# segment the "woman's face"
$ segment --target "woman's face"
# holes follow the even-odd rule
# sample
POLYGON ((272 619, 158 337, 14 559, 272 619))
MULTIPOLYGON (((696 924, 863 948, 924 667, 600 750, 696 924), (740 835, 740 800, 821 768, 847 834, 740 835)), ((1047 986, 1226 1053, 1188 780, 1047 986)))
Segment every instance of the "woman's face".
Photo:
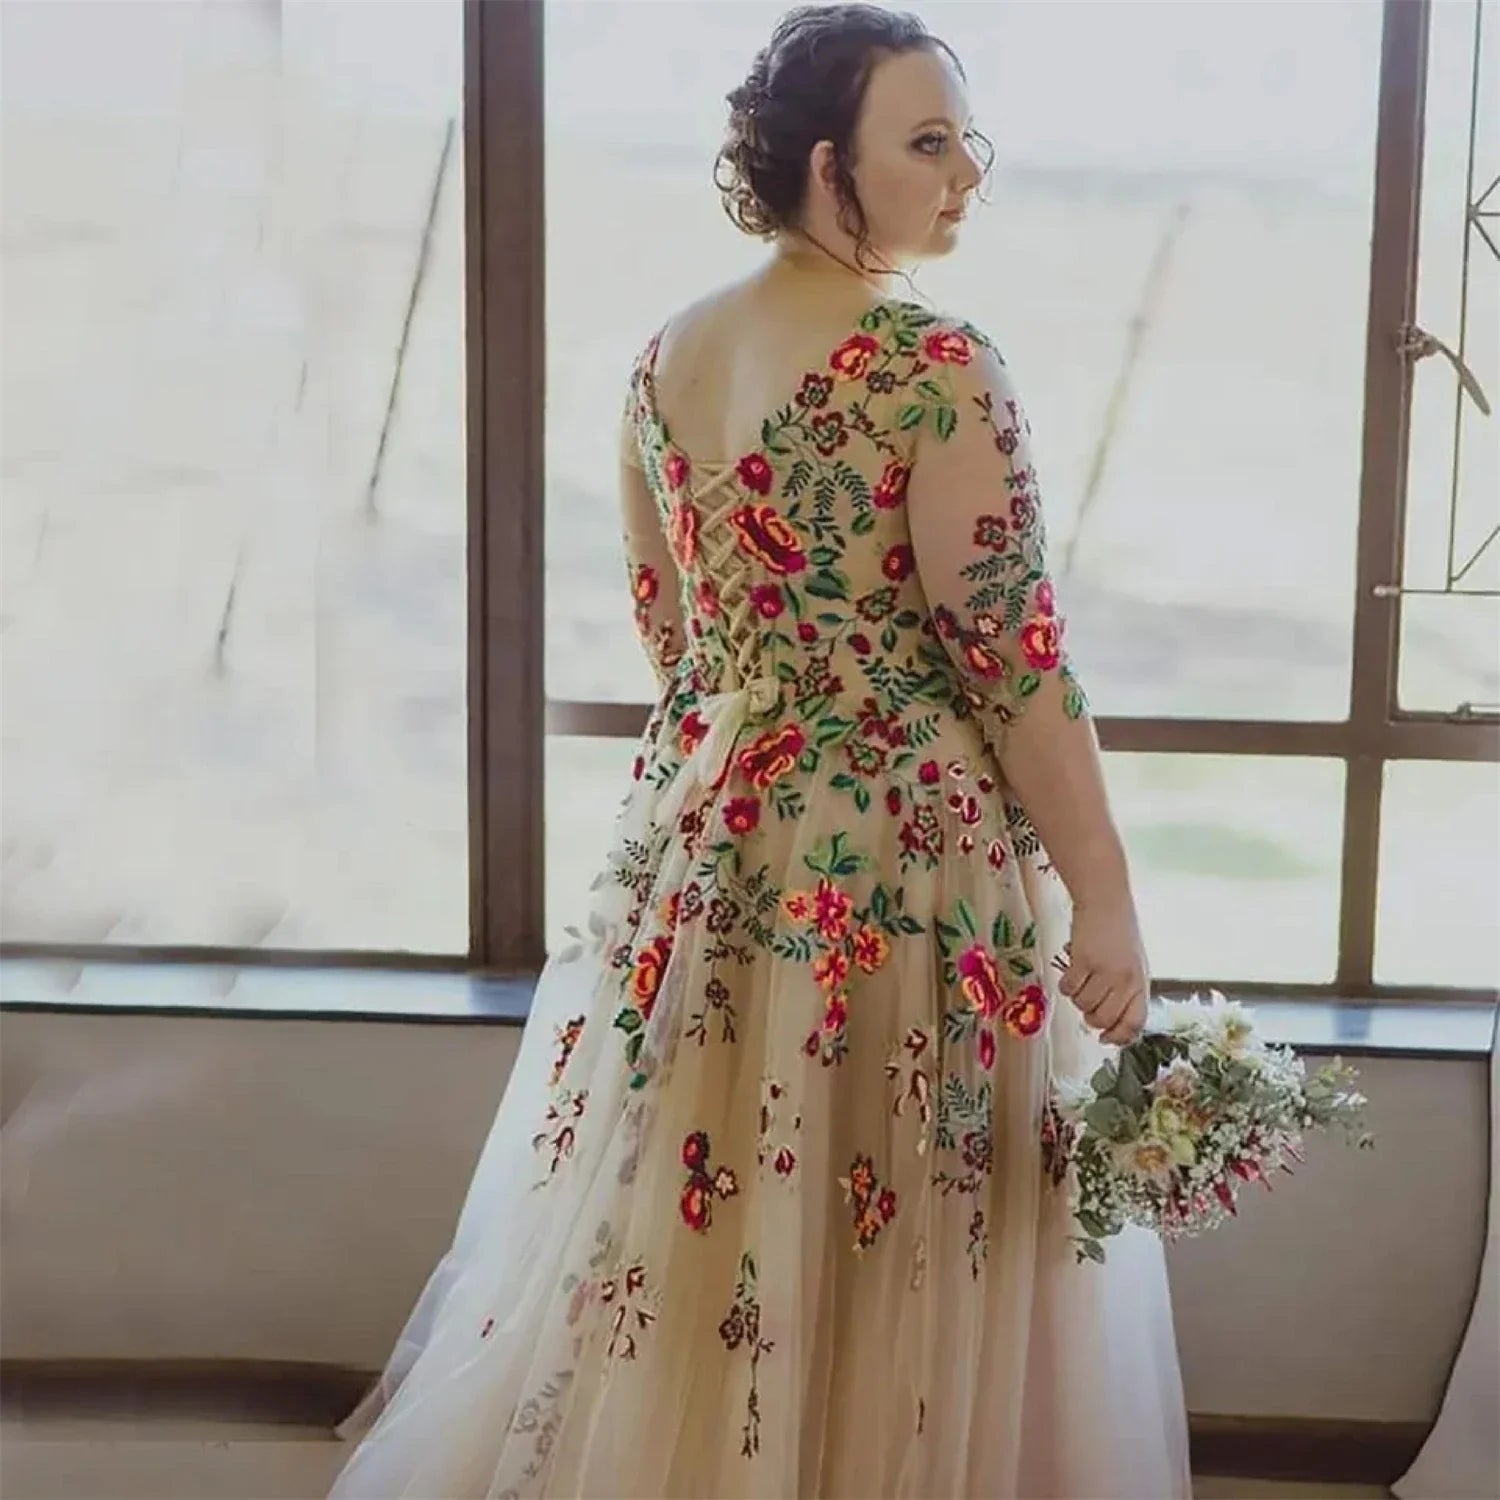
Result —
POLYGON ((941 52, 924 48, 882 58, 872 70, 854 137, 852 174, 866 220, 871 247, 891 264, 943 255, 952 249, 970 196, 983 173, 966 140, 970 117, 965 85, 950 59, 941 52))

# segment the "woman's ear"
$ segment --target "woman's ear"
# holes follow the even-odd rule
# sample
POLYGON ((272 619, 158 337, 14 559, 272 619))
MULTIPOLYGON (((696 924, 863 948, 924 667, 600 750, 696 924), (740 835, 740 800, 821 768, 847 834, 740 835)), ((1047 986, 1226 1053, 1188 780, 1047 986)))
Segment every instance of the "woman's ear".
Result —
POLYGON ((835 147, 831 141, 821 140, 814 146, 810 159, 811 183, 830 196, 837 196, 837 180, 836 173, 837 165, 835 147))

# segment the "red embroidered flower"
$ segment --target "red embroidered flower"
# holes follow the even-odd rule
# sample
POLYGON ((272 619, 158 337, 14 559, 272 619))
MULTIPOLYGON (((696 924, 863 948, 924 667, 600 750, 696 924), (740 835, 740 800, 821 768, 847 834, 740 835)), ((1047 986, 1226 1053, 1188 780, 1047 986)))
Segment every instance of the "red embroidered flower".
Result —
POLYGON ((697 557, 698 516, 691 502, 684 499, 677 502, 672 508, 669 519, 669 541, 673 557, 682 569, 689 569, 697 557))
POLYGON ((996 1057, 996 1037, 994 1031, 988 1027, 981 1027, 978 1034, 978 1054, 980 1065, 986 1072, 993 1068, 996 1057))
POLYGON ((755 829, 758 825, 760 813, 760 805, 757 799, 750 797, 733 798, 724 805, 724 821, 730 832, 737 835, 743 835, 755 829))
POLYGON ((941 772, 937 760, 928 760, 920 766, 918 774, 920 782, 925 785, 935 785, 940 781, 941 772))
POLYGON ((1037 585, 1035 592, 1036 609, 1043 615, 1052 616, 1056 611, 1056 605, 1054 587, 1050 579, 1043 579, 1037 585))
POLYGON ((674 491, 681 488, 690 474, 690 463, 686 456, 679 451, 673 450, 667 454, 663 466, 664 476, 669 488, 674 491))
POLYGON ((856 655, 863 656, 868 656, 872 650, 872 646, 868 637, 862 633, 856 633, 849 638, 849 645, 856 655))
POLYGON ((662 980, 665 968, 672 951, 672 940, 665 936, 658 936, 637 954, 631 982, 636 1007, 644 1018, 650 1017, 662 980))
POLYGON ((694 709, 685 715, 679 726, 679 745, 681 753, 685 756, 689 755, 708 734, 708 726, 702 719, 698 710, 694 709))
POLYGON ((893 816, 899 815, 903 805, 900 788, 893 786, 886 791, 886 804, 888 812, 893 816))
POLYGON ((682 899, 680 891, 674 891, 665 899, 660 908, 660 916, 662 924, 667 928, 669 932, 674 932, 679 924, 681 913, 682 899))
POLYGON ((795 531, 770 505, 745 505, 730 514, 729 523, 737 535, 741 549, 763 564, 769 572, 782 576, 803 571, 807 565, 807 558, 795 531))
POLYGON ((842 940, 847 930, 849 915, 852 908, 852 899, 826 877, 821 877, 815 893, 815 924, 820 935, 830 942, 842 940))
POLYGON ((909 545, 899 544, 890 548, 882 562, 882 571, 887 578, 897 582, 904 580, 911 574, 915 565, 913 550, 909 545))
POLYGON ((710 1140, 707 1133, 701 1130, 690 1133, 684 1140, 682 1151, 682 1162, 689 1170, 696 1171, 703 1169, 708 1159, 710 1148, 710 1140))
POLYGON ((802 730, 795 724, 768 731, 755 740, 737 758, 738 767, 757 790, 764 790, 794 768, 806 742, 802 730))
POLYGON ((1039 615, 1034 617, 1023 627, 1020 638, 1022 648, 1030 667, 1041 670, 1051 670, 1059 665, 1061 650, 1061 627, 1056 615, 1039 615))
POLYGON ((883 1188, 879 1194, 877 1201, 877 1211, 882 1221, 888 1223, 894 1218, 897 1206, 897 1196, 893 1189, 883 1188))
POLYGON ((694 1232, 704 1232, 709 1228, 711 1221, 712 1185, 705 1179, 695 1176, 689 1180, 683 1189, 680 1202, 682 1219, 694 1232))
POLYGON ((655 569, 648 565, 643 564, 637 569, 633 596, 638 604, 648 606, 656 601, 659 594, 659 580, 655 569))
POLYGON ((819 453, 829 458, 849 441, 842 414, 838 412, 829 412, 812 416, 810 423, 815 445, 819 453))
POLYGON ((856 932, 853 942, 854 959, 864 972, 873 973, 883 966, 889 955, 889 942, 885 934, 878 928, 866 924, 856 932))
POLYGON ((755 492, 764 495, 769 493, 773 482, 773 473, 770 463, 762 453, 752 453, 741 458, 736 467, 737 476, 745 486, 755 492))
POLYGON ((961 365, 968 365, 972 358, 972 346, 967 336, 952 330, 945 330, 929 334, 923 342, 925 356, 934 363, 961 365))
POLYGON ((632 767, 632 780, 639 781, 644 773, 646 764, 644 756, 638 755, 635 760, 632 767))
POLYGON ((780 585, 762 584, 752 587, 749 594, 750 602, 758 614, 764 619, 774 619, 782 613, 784 606, 784 597, 780 585))
POLYGON ((1006 995, 1000 981, 995 958, 983 944, 976 943, 960 954, 956 965, 962 992, 975 1012, 988 1020, 998 1014, 1006 1002, 1006 995))
POLYGON ((979 516, 976 520, 973 537, 974 544, 996 552, 1001 552, 1007 547, 1009 540, 1005 519, 999 516, 988 514, 979 516))
POLYGON ((798 624, 797 632, 799 640, 806 644, 815 643, 818 637, 815 625, 805 621, 798 624))
POLYGON ((813 968, 813 977, 822 989, 830 991, 839 989, 847 979, 850 968, 849 959, 841 950, 830 950, 815 961, 813 968))
POLYGON ((1022 1039, 1035 1035, 1046 1021, 1047 1003, 1045 992, 1040 984, 1032 984, 1025 987, 1019 995, 1006 1005, 1003 1017, 1004 1024, 1011 1034, 1022 1039))
POLYGON ((857 334, 850 337, 834 351, 829 360, 830 367, 844 380, 863 379, 880 348, 879 341, 866 334, 857 334))
POLYGON ((1004 868, 1008 858, 1003 841, 996 839, 991 839, 988 844, 986 852, 987 861, 990 867, 998 871, 1004 868))
POLYGON ((777 1151, 773 1164, 774 1169, 779 1176, 789 1177, 795 1169, 798 1160, 794 1152, 790 1147, 784 1146, 777 1151))
POLYGON ((879 509, 895 509, 905 501, 910 473, 909 467, 893 460, 886 464, 880 479, 872 492, 872 503, 879 509))
POLYGON ((1024 534, 1032 528, 1036 519, 1036 507, 1034 499, 1023 491, 1013 495, 1011 502, 1011 521, 1013 529, 1024 534))
POLYGON ((720 611, 720 602, 717 587, 711 579, 706 578, 699 581, 695 591, 697 606, 701 614, 710 619, 719 617, 720 611))

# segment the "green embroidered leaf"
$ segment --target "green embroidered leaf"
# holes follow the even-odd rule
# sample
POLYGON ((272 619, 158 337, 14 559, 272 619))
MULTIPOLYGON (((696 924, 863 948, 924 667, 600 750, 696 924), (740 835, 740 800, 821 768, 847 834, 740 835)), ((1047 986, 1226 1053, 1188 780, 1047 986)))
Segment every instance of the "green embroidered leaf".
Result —
POLYGON ((941 405, 936 410, 935 424, 938 437, 945 441, 949 439, 957 428, 957 413, 954 407, 947 405, 941 405))
POLYGON ((1025 958, 1012 957, 1007 960, 1011 974, 1019 978, 1025 978, 1031 975, 1033 971, 1033 967, 1025 958))
POLYGON ((974 938, 978 936, 977 924, 973 913, 966 900, 960 898, 956 906, 956 912, 959 921, 969 937, 974 938))
POLYGON ((808 554, 809 559, 815 567, 824 568, 830 567, 838 562, 840 555, 839 549, 831 546, 820 546, 812 549, 808 554))
POLYGON ((1036 693, 1041 687, 1041 676, 1035 672, 1028 672, 1020 677, 1016 685, 1016 689, 1019 696, 1024 699, 1029 697, 1036 693))
POLYGON ((870 803, 870 796, 868 788, 861 782, 856 787, 854 794, 854 801, 859 811, 864 812, 868 810, 870 803))
POLYGON ((921 405, 915 403, 901 408, 898 414, 897 421, 898 429, 904 431, 910 430, 920 425, 924 418, 926 409, 921 405))
POLYGON ((926 378, 917 382, 915 387, 916 391, 936 402, 944 402, 946 394, 941 385, 930 378, 926 378))
POLYGON ((820 598, 844 600, 848 599, 848 586, 847 581, 842 574, 832 569, 825 568, 814 574, 806 584, 806 592, 820 598))
POLYGON ((993 943, 998 948, 1010 948, 1014 946, 1014 926, 1008 915, 1002 912, 996 916, 993 926, 993 943))
POLYGON ((874 530, 876 523, 876 518, 871 511, 865 510, 857 514, 851 524, 851 529, 855 535, 863 536, 874 530))

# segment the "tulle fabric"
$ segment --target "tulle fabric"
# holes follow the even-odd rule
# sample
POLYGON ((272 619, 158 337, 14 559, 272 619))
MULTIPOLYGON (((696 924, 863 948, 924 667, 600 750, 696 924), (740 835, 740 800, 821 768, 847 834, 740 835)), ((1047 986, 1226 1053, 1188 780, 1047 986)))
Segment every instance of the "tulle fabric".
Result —
MULTIPOLYGON (((1189 1494, 1186 1429, 1162 1247, 1137 1230, 1111 1243, 1105 1267, 1074 1263, 1065 1202, 1040 1170, 1039 1117, 1049 1077, 1091 1072, 1103 1050, 1054 991, 1046 1029, 1026 1040, 1000 1032, 992 1068, 942 1032, 950 994, 933 941, 894 941, 882 966, 851 974, 843 1059, 808 1054, 825 1002, 808 969, 760 951, 732 968, 721 1005, 704 1002, 716 939, 704 913, 681 921, 648 1025, 639 1087, 621 1060, 619 955, 637 898, 606 874, 582 940, 545 969, 516 1064, 454 1231, 379 1380, 338 1431, 358 1444, 330 1493, 337 1500, 507 1500, 511 1497, 1069 1497, 1073 1500, 1176 1500, 1189 1494), (959 1087, 974 1099, 986 1083, 993 1161, 938 1142, 939 1089, 959 1087), (686 1149, 715 1190, 689 1205, 686 1149), (912 1087, 920 1063, 932 1080, 925 1111, 912 1087), (875 1176, 862 1198, 853 1188, 861 1159, 875 1176), (932 1051, 914 1056, 902 1042, 923 1034, 932 1051), (572 1124, 571 1152, 557 1153, 558 1131, 572 1124), (564 1067, 562 1040, 584 1018, 564 1067), (857 1247, 861 1201, 869 1243, 857 1247)), ((1003 911, 1012 923, 1033 923, 1049 987, 1068 923, 1062 886, 1034 857, 1013 856, 1002 872, 950 852, 904 884, 909 915, 926 926, 966 905, 981 932, 1003 911)), ((740 858, 784 890, 812 884, 808 869, 849 826, 848 802, 810 782, 804 816, 748 834, 740 858)), ((655 830, 664 795, 677 804, 688 767, 655 788, 638 781, 622 809, 615 848, 655 848, 648 911, 686 887, 691 865, 682 843, 655 830)), ((858 906, 899 862, 896 821, 873 812, 853 840, 874 857, 843 883, 858 906)), ((954 849, 960 832, 939 785, 931 801, 954 849)))

